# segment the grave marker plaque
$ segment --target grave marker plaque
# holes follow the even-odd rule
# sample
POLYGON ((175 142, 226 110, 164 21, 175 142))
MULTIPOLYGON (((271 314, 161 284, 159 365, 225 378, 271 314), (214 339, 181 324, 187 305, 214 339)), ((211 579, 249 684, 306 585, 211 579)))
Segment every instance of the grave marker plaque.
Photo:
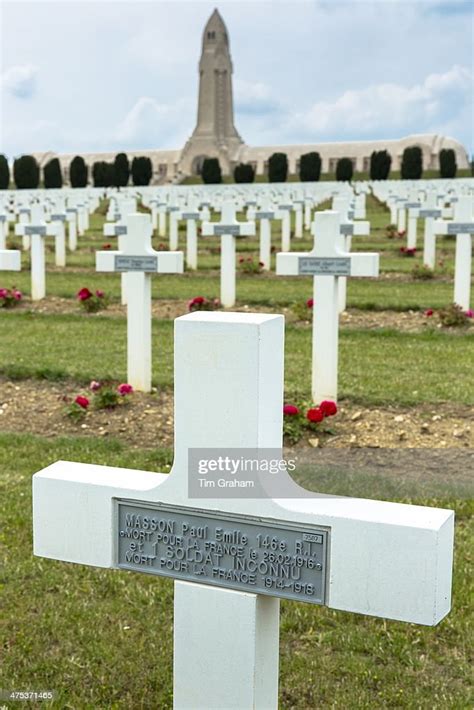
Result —
POLYGON ((299 526, 280 521, 262 520, 248 516, 224 515, 192 508, 157 504, 153 505, 117 500, 117 565, 121 568, 198 583, 319 604, 325 604, 326 594, 327 551, 329 536, 328 530, 311 525, 299 526))
POLYGON ((135 271, 140 272, 146 272, 157 273, 157 256, 139 256, 119 255, 115 255, 115 271, 120 272, 131 272, 135 271))
POLYGON ((351 262, 350 257, 331 258, 323 257, 300 257, 298 265, 298 275, 320 275, 343 276, 351 276, 351 262))

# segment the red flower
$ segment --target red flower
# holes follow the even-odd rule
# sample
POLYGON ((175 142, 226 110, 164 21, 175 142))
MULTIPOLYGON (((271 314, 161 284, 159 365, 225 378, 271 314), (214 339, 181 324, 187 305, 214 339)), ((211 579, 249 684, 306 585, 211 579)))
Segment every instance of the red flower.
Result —
POLYGON ((319 408, 322 411, 324 416, 333 416, 338 413, 337 412, 337 406, 335 402, 333 401, 327 400, 323 400, 325 401, 322 401, 319 408))
POLYGON ((299 414, 299 411, 297 407, 293 405, 287 404, 288 405, 284 405, 283 410, 284 415, 294 416, 299 414))
POLYGON ((314 299, 312 298, 311 298, 306 301, 307 308, 313 308, 314 303, 314 299))
POLYGON ((105 244, 104 244, 102 248, 105 250, 107 250, 111 249, 111 244, 109 243, 105 244))
POLYGON ((16 289, 14 289, 13 292, 13 298, 18 301, 20 301, 22 298, 22 292, 16 289))
POLYGON ((7 298, 9 293, 9 290, 5 288, 1 288, 0 291, 0 298, 7 298))
POLYGON ((466 317, 470 318, 474 318, 474 310, 470 309, 468 309, 465 313, 466 317))
POLYGON ((89 399, 84 396, 80 395, 75 398, 74 402, 78 405, 83 409, 87 409, 89 405, 89 399))
POLYGON ((316 408, 310 408, 307 412, 306 416, 309 421, 314 423, 318 423, 323 421, 325 415, 324 414, 322 410, 318 407, 316 408))
POLYGON ((98 391, 101 387, 101 386, 100 382, 96 381, 91 381, 89 388, 92 392, 94 392, 98 391))
POLYGON ((86 287, 80 290, 77 294, 77 296, 78 300, 83 301, 87 300, 93 296, 92 292, 86 287))
POLYGON ((131 385, 126 383, 121 383, 117 388, 118 393, 123 396, 130 394, 133 392, 133 388, 131 385))
POLYGON ((424 315, 428 317, 432 316, 434 312, 432 308, 428 309, 424 312, 424 315))
POLYGON ((197 296, 199 297, 195 297, 192 301, 193 304, 197 305, 201 305, 205 302, 205 298, 201 296, 197 296))
POLYGON ((265 266, 264 262, 260 261, 259 260, 259 265, 260 267, 264 267, 265 266))
POLYGON ((239 263, 242 263, 246 260, 242 257, 239 258, 239 263))
POLYGON ((96 296, 99 298, 103 298, 105 296, 105 292, 101 290, 96 290, 96 296))
POLYGON ((401 248, 400 246, 400 251, 401 253, 405 253, 406 251, 406 247, 402 246, 401 248))

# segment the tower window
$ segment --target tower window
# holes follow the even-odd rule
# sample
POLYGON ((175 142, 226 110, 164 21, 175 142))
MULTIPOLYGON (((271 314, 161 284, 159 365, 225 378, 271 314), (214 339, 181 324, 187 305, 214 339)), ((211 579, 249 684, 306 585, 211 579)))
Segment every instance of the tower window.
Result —
POLYGON ((209 31, 207 34, 207 39, 210 40, 214 40, 215 38, 215 31, 209 31))

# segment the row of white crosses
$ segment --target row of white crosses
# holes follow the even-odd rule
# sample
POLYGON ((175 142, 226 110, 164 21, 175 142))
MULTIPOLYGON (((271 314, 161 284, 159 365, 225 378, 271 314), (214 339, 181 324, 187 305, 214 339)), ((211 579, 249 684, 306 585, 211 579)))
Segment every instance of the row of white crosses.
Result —
MULTIPOLYGON (((33 476, 33 554, 45 558, 108 569, 127 570, 174 579, 173 707, 177 710, 276 710, 278 706, 279 598, 322 605, 338 610, 430 626, 438 624, 450 611, 454 528, 454 514, 450 510, 311 493, 296 485, 285 472, 269 487, 268 474, 246 474, 258 493, 228 497, 198 472, 202 461, 217 463, 226 457, 265 460, 282 457, 284 322, 280 315, 225 313, 195 313, 175 320, 175 456, 170 475, 59 460, 33 476)), ((322 215, 324 222, 334 222, 332 215, 322 215)))
POLYGON ((314 244, 312 251, 307 253, 281 253, 277 255, 277 275, 296 276, 313 276, 313 320, 312 343, 312 382, 311 389, 313 401, 317 403, 327 399, 336 401, 338 396, 338 345, 340 301, 339 288, 341 279, 349 276, 362 277, 377 277, 379 272, 379 255, 370 253, 351 253, 346 251, 339 213, 334 211, 316 212, 313 224, 314 244))

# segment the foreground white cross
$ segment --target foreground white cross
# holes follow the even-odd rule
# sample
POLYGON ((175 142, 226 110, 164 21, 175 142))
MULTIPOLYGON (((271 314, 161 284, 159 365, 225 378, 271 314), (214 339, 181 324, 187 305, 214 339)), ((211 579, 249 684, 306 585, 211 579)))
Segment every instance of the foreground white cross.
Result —
POLYGON ((436 234, 456 235, 455 270, 454 297, 454 303, 458 304, 466 312, 470 307, 471 270, 472 266, 472 236, 474 232, 473 199, 470 195, 463 195, 458 198, 454 205, 454 217, 453 221, 436 220, 435 229, 436 234))
POLYGON ((339 329, 338 306, 339 302, 338 289, 338 281, 341 276, 364 276, 377 277, 379 272, 379 255, 366 253, 350 253, 344 250, 344 236, 341 232, 339 213, 332 211, 315 212, 314 223, 315 245, 310 253, 277 254, 277 275, 313 276, 313 330, 312 353, 312 397, 316 404, 326 399, 337 400, 338 388, 338 333, 339 329))
POLYGON ((75 563, 140 572, 174 578, 174 709, 184 710, 276 710, 278 702, 279 597, 325 605, 329 608, 434 626, 450 611, 454 514, 448 510, 310 493, 294 484, 285 472, 274 476, 267 472, 230 474, 221 467, 227 456, 232 461, 282 459, 282 430, 284 323, 282 315, 200 312, 175 320, 175 458, 170 475, 60 461, 33 476, 33 531, 35 555, 75 563), (218 480, 254 483, 256 488, 219 488, 218 480))
POLYGON ((179 252, 157 252, 151 247, 152 225, 150 217, 145 214, 129 214, 126 219, 126 232, 122 237, 122 245, 119 251, 96 252, 96 270, 104 272, 118 272, 127 274, 127 381, 137 390, 150 392, 152 379, 151 356, 151 273, 183 273, 183 254, 179 252))
POLYGON ((202 227, 202 236, 221 235, 221 269, 220 298, 221 302, 224 307, 231 307, 235 305, 236 297, 236 250, 235 239, 241 237, 255 235, 255 222, 238 222, 235 215, 236 211, 232 201, 225 201, 221 208, 221 222, 203 222, 202 227))

